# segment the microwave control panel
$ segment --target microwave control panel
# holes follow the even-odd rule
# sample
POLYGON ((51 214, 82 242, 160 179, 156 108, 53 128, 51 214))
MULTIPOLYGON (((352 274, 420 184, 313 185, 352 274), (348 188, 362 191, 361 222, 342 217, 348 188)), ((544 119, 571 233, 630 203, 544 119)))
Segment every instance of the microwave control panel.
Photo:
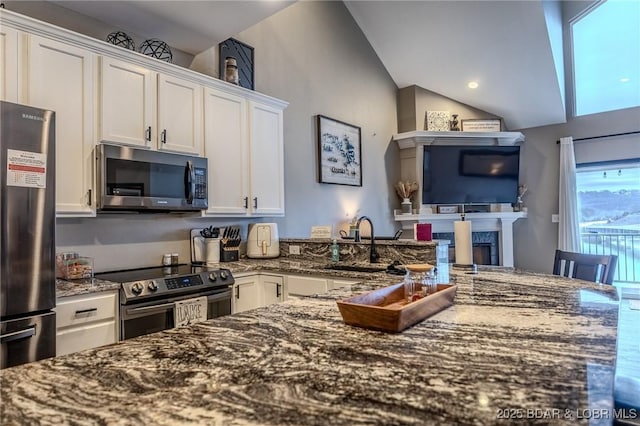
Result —
POLYGON ((194 197, 200 199, 207 199, 207 182, 206 169, 202 168, 194 168, 195 182, 195 192, 194 197))

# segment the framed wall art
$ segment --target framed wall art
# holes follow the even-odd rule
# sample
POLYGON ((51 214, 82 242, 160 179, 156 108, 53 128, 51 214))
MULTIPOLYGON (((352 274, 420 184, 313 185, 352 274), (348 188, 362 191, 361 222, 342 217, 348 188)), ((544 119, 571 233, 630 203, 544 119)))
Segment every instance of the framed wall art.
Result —
POLYGON ((502 131, 502 119, 463 119, 461 123, 462 131, 473 132, 498 132, 502 131))
POLYGON ((426 111, 425 116, 425 126, 424 130, 429 131, 450 131, 450 111, 426 111))
POLYGON ((225 76, 226 58, 230 57, 235 59, 237 64, 239 85, 250 90, 254 90, 254 48, 233 38, 229 38, 219 44, 219 73, 220 79, 224 80, 225 76))
POLYGON ((356 186, 362 186, 361 141, 361 128, 353 125, 321 115, 317 115, 318 170, 319 182, 323 183, 356 186))

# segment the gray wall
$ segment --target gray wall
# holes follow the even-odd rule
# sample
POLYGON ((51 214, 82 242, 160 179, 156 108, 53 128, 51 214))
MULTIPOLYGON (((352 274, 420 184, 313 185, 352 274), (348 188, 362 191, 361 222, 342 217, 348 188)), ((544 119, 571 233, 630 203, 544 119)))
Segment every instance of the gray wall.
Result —
MULTIPOLYGON (((559 146, 555 143, 560 137, 571 136, 575 139, 636 131, 640 128, 640 108, 632 108, 578 117, 574 117, 573 75, 570 40, 570 21, 591 6, 595 1, 562 1, 564 44, 565 86, 568 123, 521 130, 526 138, 521 153, 521 182, 526 184, 529 189, 524 201, 528 209, 528 218, 517 221, 514 228, 515 252, 515 266, 524 269, 551 273, 558 236, 558 223, 551 223, 551 215, 558 213, 559 175, 559 146)), ((630 137, 619 137, 580 142, 573 144, 577 162, 585 162, 632 158, 640 158, 640 135, 630 137)))
MULTIPOLYGON (((290 102, 284 116, 286 217, 276 219, 282 237, 308 237, 312 225, 322 225, 345 226, 346 213, 371 216, 377 235, 392 235, 397 227, 392 218, 392 207, 399 202, 392 189, 399 176, 398 149, 390 140, 397 131, 396 102, 396 87, 342 2, 299 2, 234 37, 255 48, 255 90, 290 102), (362 127, 363 187, 354 187, 317 183, 315 117, 318 113, 362 127)), ((220 220, 170 215, 108 215, 95 218, 77 219, 59 219, 57 223, 57 245, 59 251, 73 250, 95 258, 96 271, 160 264, 162 252, 178 252, 182 260, 189 260, 189 228, 241 223, 245 237, 247 223, 272 219, 240 219, 220 220)), ((32 8, 33 16, 102 39, 83 24, 81 15, 72 15, 54 20, 48 18, 49 4, 45 9, 32 8)), ((216 46, 189 62, 196 70, 213 75, 216 46), (210 64, 212 70, 197 69, 210 64)))
POLYGON ((425 130, 425 116, 427 111, 448 111, 451 115, 457 114, 460 128, 462 119, 483 119, 502 118, 495 115, 473 107, 457 101, 421 87, 413 85, 408 87, 402 88, 398 91, 398 103, 397 107, 398 113, 399 132, 406 132, 418 130, 425 130))
MULTIPOLYGON (((560 137, 571 136, 575 139, 603 135, 636 131, 640 122, 640 107, 611 112, 597 114, 571 119, 565 124, 541 127, 521 130, 526 138, 521 151, 521 182, 526 184, 529 189, 523 201, 528 209, 528 217, 515 222, 514 233, 515 248, 514 261, 516 266, 523 269, 551 273, 558 236, 558 223, 551 223, 551 215, 558 213, 559 157, 559 146, 556 142, 560 137)), ((631 158, 640 158, 640 136, 633 138, 613 138, 575 143, 576 159, 592 160, 596 156, 604 160, 631 158), (601 148, 606 142, 608 149, 601 148)))
POLYGON ((397 88, 366 39, 342 2, 298 2, 238 35, 237 38, 255 48, 255 82, 256 90, 291 102, 284 113, 286 218, 277 220, 281 234, 290 237, 308 237, 312 225, 343 225, 347 215, 366 215, 372 218, 377 235, 392 235, 397 227, 392 210, 399 202, 392 187, 399 177, 398 149, 390 140, 397 131, 396 100, 397 88), (319 113, 361 127, 363 187, 356 187, 317 183, 317 149, 315 117, 319 113))

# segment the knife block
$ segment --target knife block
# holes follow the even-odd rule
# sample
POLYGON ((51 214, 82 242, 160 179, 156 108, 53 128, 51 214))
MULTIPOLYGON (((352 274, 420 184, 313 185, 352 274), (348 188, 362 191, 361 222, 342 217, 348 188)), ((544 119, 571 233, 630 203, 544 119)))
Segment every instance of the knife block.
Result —
POLYGON ((224 262, 239 261, 239 251, 240 239, 228 240, 224 242, 224 238, 220 245, 220 262, 224 262))

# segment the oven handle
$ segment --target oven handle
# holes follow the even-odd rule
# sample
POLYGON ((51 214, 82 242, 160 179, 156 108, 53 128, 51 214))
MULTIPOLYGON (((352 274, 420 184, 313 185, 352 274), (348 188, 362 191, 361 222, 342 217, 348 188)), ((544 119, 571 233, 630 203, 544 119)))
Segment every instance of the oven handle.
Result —
MULTIPOLYGON (((126 309, 126 315, 132 315, 142 313, 153 313, 166 311, 175 307, 175 301, 170 303, 165 303, 157 305, 136 308, 132 308, 126 309)), ((211 295, 207 296, 208 303, 216 301, 231 299, 231 291, 226 291, 224 292, 211 295)), ((188 301, 189 297, 182 299, 188 301)))

